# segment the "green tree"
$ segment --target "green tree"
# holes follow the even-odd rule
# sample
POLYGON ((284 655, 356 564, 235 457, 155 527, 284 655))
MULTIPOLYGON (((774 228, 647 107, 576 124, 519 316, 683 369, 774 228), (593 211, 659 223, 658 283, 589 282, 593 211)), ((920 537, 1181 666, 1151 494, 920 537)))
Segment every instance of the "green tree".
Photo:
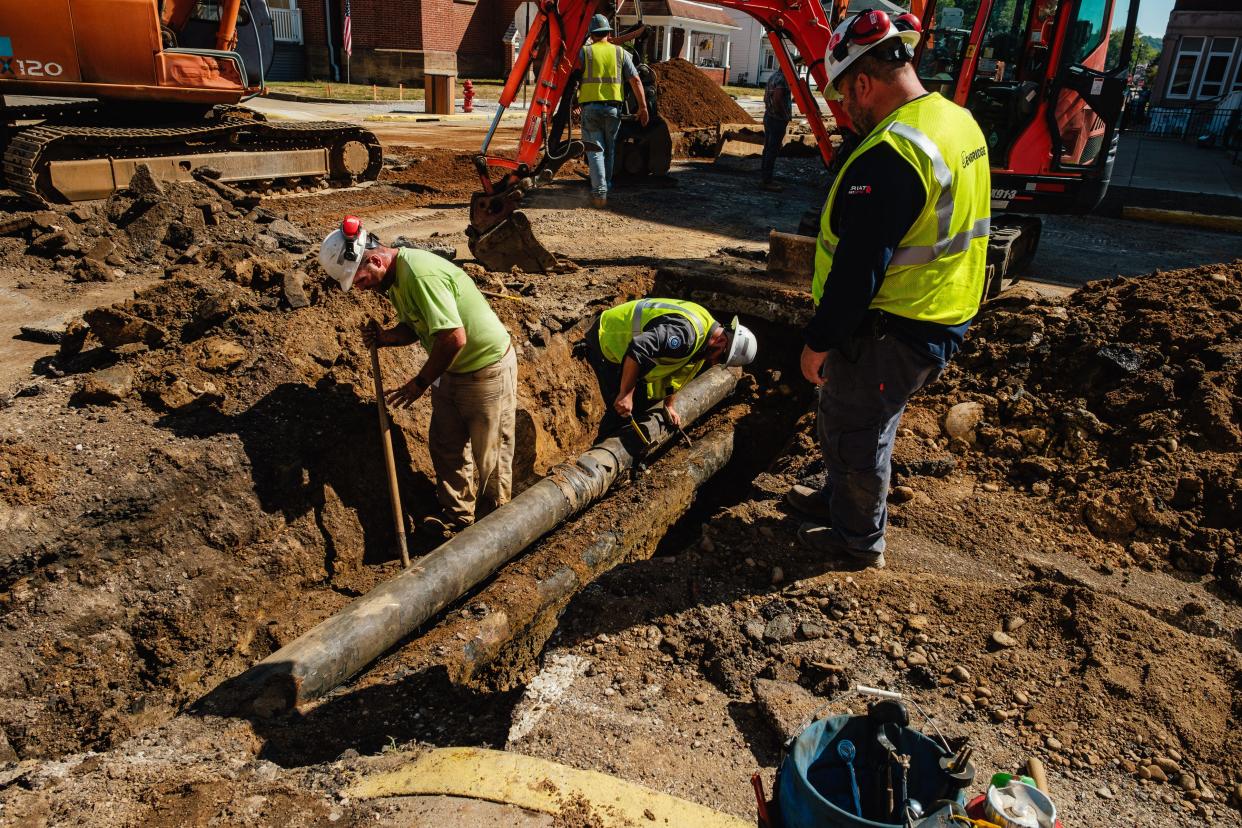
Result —
MULTIPOLYGON (((1128 67, 1132 72, 1136 66, 1143 64, 1151 64, 1160 56, 1160 50, 1152 44, 1152 39, 1144 36, 1136 29, 1128 67)), ((1124 36, 1124 29, 1118 28, 1110 32, 1107 56, 1105 65, 1110 68, 1118 67, 1120 59, 1120 53, 1124 36)))

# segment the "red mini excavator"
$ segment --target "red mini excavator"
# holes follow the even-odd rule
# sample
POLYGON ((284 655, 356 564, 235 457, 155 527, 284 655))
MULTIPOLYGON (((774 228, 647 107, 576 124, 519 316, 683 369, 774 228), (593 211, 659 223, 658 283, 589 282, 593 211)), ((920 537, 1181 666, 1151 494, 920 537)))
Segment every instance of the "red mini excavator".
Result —
POLYGON ((223 180, 250 186, 273 183, 342 184, 378 178, 383 152, 374 134, 357 126, 329 122, 273 123, 237 104, 261 91, 275 51, 272 20, 264 0, 0 0, 0 153, 3 157, 3 183, 36 204, 100 198, 127 184, 137 164, 147 164, 157 179, 186 180, 197 166, 212 166, 223 180), (7 96, 55 96, 52 101, 15 102, 7 96))
MULTIPOLYGON (((1105 65, 1115 4, 1127 0, 914 0, 912 11, 922 22, 925 35, 915 58, 923 84, 971 110, 988 140, 994 187, 989 294, 996 291, 1004 276, 1032 258, 1039 236, 1039 219, 1005 212, 1010 209, 1039 213, 1086 213, 1098 206, 1110 179, 1139 0, 1131 0, 1115 64, 1105 65)), ((483 189, 472 198, 468 234, 474 255, 490 269, 546 270, 555 260, 531 234, 529 222, 517 208, 524 193, 552 178, 557 168, 586 150, 581 140, 560 140, 574 94, 570 81, 598 0, 538 0, 539 9, 501 96, 501 106, 476 161, 483 189), (496 125, 532 65, 538 65, 534 97, 514 160, 487 155, 496 125)), ((821 5, 817 0, 710 0, 713 5, 739 10, 761 21, 798 106, 815 134, 824 163, 831 166, 834 151, 811 85, 795 71, 789 49, 794 48, 806 61, 810 77, 821 91, 828 85, 824 57, 833 28, 847 13, 848 0, 821 5)), ((666 172, 666 142, 650 137, 668 129, 654 117, 646 135, 631 143, 650 148, 649 164, 621 156, 622 168, 666 172)), ((827 102, 837 123, 848 130, 850 120, 835 102, 827 102)))

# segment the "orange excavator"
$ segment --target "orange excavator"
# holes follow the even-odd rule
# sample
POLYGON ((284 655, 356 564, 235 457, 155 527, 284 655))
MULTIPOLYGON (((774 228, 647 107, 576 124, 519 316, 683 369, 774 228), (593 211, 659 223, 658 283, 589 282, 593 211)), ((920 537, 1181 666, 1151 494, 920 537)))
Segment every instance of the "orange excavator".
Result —
MULTIPOLYGON (((1130 0, 1119 48, 1107 64, 1115 6, 1128 0, 913 0, 912 13, 921 20, 924 35, 914 60, 923 84, 967 108, 978 121, 988 141, 993 183, 993 217, 988 259, 992 269, 989 294, 1033 256, 1040 232, 1040 219, 1024 213, 1087 213, 1104 197, 1111 175, 1139 1, 1130 0)), ((560 139, 574 95, 571 81, 589 21, 599 5, 598 0, 537 0, 539 9, 500 98, 501 112, 511 104, 530 66, 538 65, 535 94, 514 159, 493 157, 487 153, 500 112, 475 161, 483 188, 472 199, 468 235, 475 257, 491 270, 546 269, 556 261, 531 234, 529 220, 518 209, 523 195, 552 178, 557 168, 586 150, 582 141, 560 139)), ((707 0, 710 4, 744 12, 763 23, 780 68, 817 141, 824 164, 831 169, 835 150, 810 81, 822 91, 828 85, 824 57, 833 29, 848 13, 849 0, 707 0), (810 78, 799 76, 791 58, 791 46, 804 58, 810 78)), ((668 171, 663 141, 641 135, 624 141, 653 149, 651 163, 629 162, 623 168, 668 171)), ((826 101, 837 124, 849 135, 850 119, 835 101, 826 101)), ((668 128, 654 117, 646 132, 668 128)), ((635 148, 620 146, 619 159, 635 148)))
POLYGON ((378 178, 383 153, 375 135, 359 127, 328 122, 273 123, 238 104, 261 92, 274 54, 273 28, 266 0, 0 0, 0 141, 4 184, 37 205, 102 198, 128 183, 137 165, 146 164, 158 180, 188 180, 198 167, 211 167, 213 177, 245 187, 346 184, 378 178), (36 96, 34 101, 14 102, 11 96, 36 96))

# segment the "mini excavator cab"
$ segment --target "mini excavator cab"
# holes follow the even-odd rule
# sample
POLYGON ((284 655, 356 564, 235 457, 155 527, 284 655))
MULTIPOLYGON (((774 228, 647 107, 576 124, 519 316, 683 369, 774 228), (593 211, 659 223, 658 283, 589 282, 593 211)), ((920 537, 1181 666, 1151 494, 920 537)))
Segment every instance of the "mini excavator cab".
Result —
POLYGON ((1138 6, 1137 0, 931 0, 924 14, 927 34, 917 57, 919 75, 925 85, 966 107, 979 123, 988 143, 993 176, 993 207, 1055 213, 1087 213, 1099 203, 1110 179, 1138 6), (1124 10, 1124 28, 1110 31, 1114 19, 1124 10), (1121 36, 1120 48, 1110 50, 1110 38, 1121 36))
POLYGON ((6 2, 0 34, 12 46, 7 71, 0 76, 0 95, 24 94, 98 98, 113 101, 151 101, 206 106, 238 103, 245 95, 260 92, 275 49, 271 19, 264 0, 138 0, 48 0, 44 2, 6 2))

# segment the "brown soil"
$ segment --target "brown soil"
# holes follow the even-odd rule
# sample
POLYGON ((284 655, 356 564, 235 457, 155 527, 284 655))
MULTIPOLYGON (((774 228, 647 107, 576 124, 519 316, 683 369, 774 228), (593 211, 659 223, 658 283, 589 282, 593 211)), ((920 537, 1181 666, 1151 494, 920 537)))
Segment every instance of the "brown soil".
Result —
MULTIPOLYGON (((1009 296, 986 309, 953 368, 910 405, 898 443, 889 569, 855 574, 802 549, 780 497, 794 481, 819 482, 823 473, 797 367, 796 330, 808 307, 795 285, 763 286, 754 256, 772 225, 788 230, 815 195, 800 175, 780 198, 755 192, 751 178, 696 166, 659 194, 619 190, 611 212, 581 210, 582 189, 557 182, 529 199, 542 237, 582 266, 562 275, 472 273, 515 338, 521 360, 517 476, 523 483, 584 446, 603 407, 587 367, 573 355, 581 321, 621 298, 650 291, 690 295, 759 327, 765 362, 703 429, 735 431, 735 461, 689 503, 666 495, 684 448, 560 530, 355 682, 293 716, 269 721, 224 720, 196 714, 193 702, 396 571, 369 365, 356 328, 391 312, 379 297, 327 290, 314 262, 314 243, 348 211, 395 232, 461 246, 469 183, 455 189, 461 154, 390 150, 397 163, 372 188, 268 199, 254 212, 195 186, 39 216, 40 225, 0 238, 0 287, 52 301, 71 295, 98 239, 115 243, 109 275, 138 294, 92 312, 0 408, 0 802, 7 822, 116 824, 487 824, 462 812, 422 823, 407 800, 352 801, 348 783, 432 744, 501 746, 611 773, 747 817, 755 813, 748 775, 761 768, 769 785, 781 753, 762 679, 784 688, 792 720, 826 703, 861 706, 838 691, 856 681, 906 691, 952 736, 970 736, 982 775, 1043 756, 1067 824, 1238 825, 1239 761, 1237 539, 1239 266, 1231 265, 1094 283, 1064 300, 1009 296), (477 664, 461 669, 473 637, 604 533, 621 529, 633 555, 477 664), (527 735, 507 741, 529 677, 565 653, 590 662, 527 735), (950 407, 980 402, 974 443, 950 441, 943 426, 950 407), (674 284, 665 265, 682 255, 701 278, 674 284), (751 259, 709 255, 725 243, 751 259), (1170 782, 1148 779, 1158 758, 1170 782), (687 511, 663 536, 658 522, 687 511), (1014 644, 988 643, 1004 627, 1014 644)), ((426 402, 394 417, 404 508, 417 517, 432 509, 426 402)), ((418 348, 382 353, 390 385, 419 367, 418 348)), ((562 824, 585 824, 599 806, 567 801, 562 824)), ((416 534, 415 553, 436 543, 416 534)))
POLYGON ((689 128, 713 127, 723 123, 754 123, 754 119, 714 82, 692 64, 684 59, 676 58, 650 65, 657 77, 658 112, 674 130, 689 128))
POLYGON ((1103 567, 1172 565, 1189 572, 1214 575, 1222 587, 1242 597, 1242 568, 1237 531, 1242 524, 1242 480, 1236 475, 1242 458, 1242 388, 1242 262, 1091 283, 1065 300, 1017 296, 997 302, 973 329, 962 355, 923 398, 923 407, 972 402, 983 405, 983 419, 970 439, 946 445, 982 477, 1000 479, 1050 501, 1110 544, 1094 563, 1103 567))

